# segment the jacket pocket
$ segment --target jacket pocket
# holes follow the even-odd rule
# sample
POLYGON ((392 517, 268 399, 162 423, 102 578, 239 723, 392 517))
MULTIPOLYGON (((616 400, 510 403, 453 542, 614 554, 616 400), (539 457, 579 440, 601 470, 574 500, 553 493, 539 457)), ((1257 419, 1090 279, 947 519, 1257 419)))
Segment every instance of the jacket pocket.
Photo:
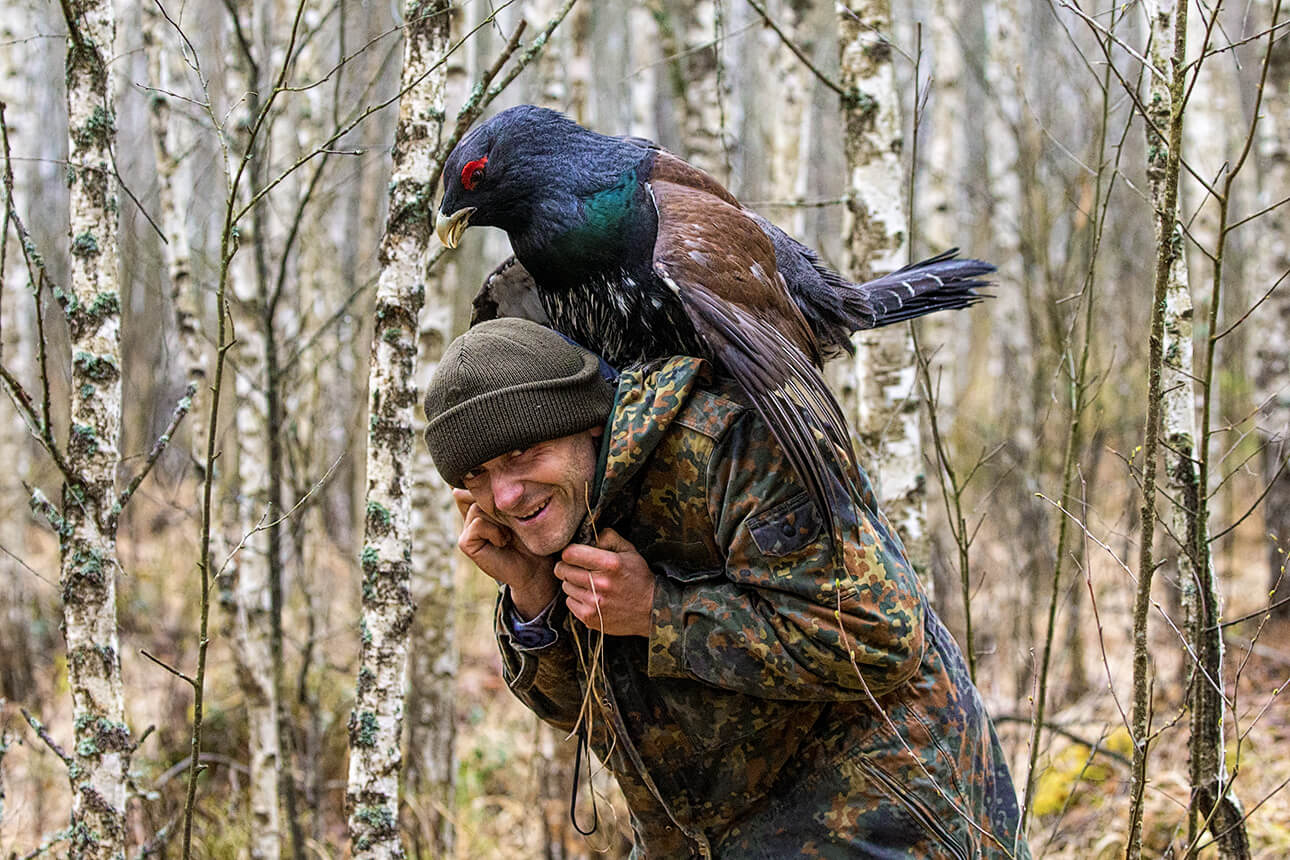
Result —
POLYGON ((801 493, 750 519, 747 527, 759 550, 765 557, 777 558, 792 555, 817 542, 821 532, 821 519, 813 503, 806 493, 801 493))

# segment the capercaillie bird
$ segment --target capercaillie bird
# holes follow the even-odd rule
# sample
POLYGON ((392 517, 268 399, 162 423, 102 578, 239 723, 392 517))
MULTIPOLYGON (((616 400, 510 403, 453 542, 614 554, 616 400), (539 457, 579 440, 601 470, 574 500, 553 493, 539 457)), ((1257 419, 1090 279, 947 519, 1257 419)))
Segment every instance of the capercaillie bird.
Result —
MULTIPOLYGON (((825 266, 816 253, 737 201, 716 179, 645 139, 598 134, 549 109, 524 104, 499 113, 464 136, 446 160, 436 232, 445 245, 455 248, 468 226, 493 226, 506 231, 519 265, 505 263, 493 277, 513 291, 533 290, 551 326, 619 367, 678 354, 701 356, 732 377, 767 423, 826 522, 833 523, 830 457, 849 478, 858 470, 845 419, 818 371, 826 359, 853 349, 851 333, 911 319, 936 310, 964 308, 978 301, 992 264, 956 257, 952 250, 866 283, 854 284, 825 266)), ((500 313, 486 286, 476 303, 476 316, 500 313)))

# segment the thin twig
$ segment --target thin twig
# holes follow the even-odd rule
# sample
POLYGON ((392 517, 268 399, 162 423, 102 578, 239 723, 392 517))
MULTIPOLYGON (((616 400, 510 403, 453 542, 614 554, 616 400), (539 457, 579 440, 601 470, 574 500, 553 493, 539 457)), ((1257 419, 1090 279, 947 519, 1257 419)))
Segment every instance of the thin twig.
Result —
MULTIPOLYGON (((1057 723, 1046 721, 1042 724, 1046 730, 1086 747, 1092 750, 1094 754, 1105 756, 1127 767, 1132 766, 1132 760, 1128 757, 1105 747, 1099 742, 1091 741, 1057 723)), ((1029 725, 1033 723, 1033 718, 1012 714, 992 715, 993 723, 1012 723, 1029 725)))
POLYGON ((196 393, 196 382, 190 382, 187 386, 184 395, 175 406, 170 422, 165 430, 156 440, 148 455, 143 467, 120 493, 111 516, 111 531, 115 530, 116 521, 134 493, 149 473, 169 443, 181 422, 192 406, 192 399, 196 393))
POLYGON ((186 682, 194 688, 197 686, 197 681, 193 678, 166 663, 155 656, 145 649, 140 649, 140 653, 145 657, 166 671, 186 682))
POLYGON ((42 722, 35 717, 25 708, 21 708, 21 713, 28 724, 37 735, 56 756, 62 760, 64 764, 70 767, 74 765, 74 760, 49 734, 42 722))
POLYGON ((789 49, 807 68, 818 80, 834 92, 845 102, 850 102, 856 100, 857 94, 855 90, 847 90, 817 67, 812 61, 780 27, 770 16, 763 5, 757 0, 748 0, 748 2, 789 49))

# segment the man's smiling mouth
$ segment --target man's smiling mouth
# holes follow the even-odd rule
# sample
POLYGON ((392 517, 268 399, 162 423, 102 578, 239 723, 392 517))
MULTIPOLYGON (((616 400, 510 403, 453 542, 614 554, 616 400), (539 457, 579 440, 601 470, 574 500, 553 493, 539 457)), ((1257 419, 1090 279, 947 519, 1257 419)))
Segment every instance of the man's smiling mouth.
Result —
POLYGON ((521 522, 527 522, 531 521, 541 514, 550 504, 550 499, 548 499, 538 508, 530 514, 523 516, 516 516, 515 519, 521 522))

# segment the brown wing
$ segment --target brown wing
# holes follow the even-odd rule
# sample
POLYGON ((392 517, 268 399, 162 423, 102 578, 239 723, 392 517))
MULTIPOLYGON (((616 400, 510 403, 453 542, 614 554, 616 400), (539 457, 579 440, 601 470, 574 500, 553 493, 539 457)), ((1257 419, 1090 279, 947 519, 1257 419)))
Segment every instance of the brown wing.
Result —
POLYGON ((695 189, 666 182, 649 183, 659 218, 654 254, 654 271, 679 299, 708 355, 739 384, 776 438, 811 499, 829 523, 835 550, 841 547, 838 522, 834 514, 834 496, 846 490, 838 482, 859 483, 859 473, 844 416, 817 369, 821 357, 814 338, 775 269, 773 248, 764 233, 737 208, 695 189))
POLYGON ((736 208, 742 208, 734 196, 711 175, 668 152, 660 148, 650 172, 651 182, 666 182, 704 192, 736 208))
MULTIPOLYGON (((664 266, 676 284, 702 286, 717 297, 774 327, 818 366, 823 366, 819 346, 777 269, 774 248, 768 235, 735 203, 729 203, 702 189, 657 179, 660 166, 656 163, 649 186, 659 216, 654 251, 654 264, 664 266)), ((676 159, 670 159, 697 173, 701 173, 676 159)))

